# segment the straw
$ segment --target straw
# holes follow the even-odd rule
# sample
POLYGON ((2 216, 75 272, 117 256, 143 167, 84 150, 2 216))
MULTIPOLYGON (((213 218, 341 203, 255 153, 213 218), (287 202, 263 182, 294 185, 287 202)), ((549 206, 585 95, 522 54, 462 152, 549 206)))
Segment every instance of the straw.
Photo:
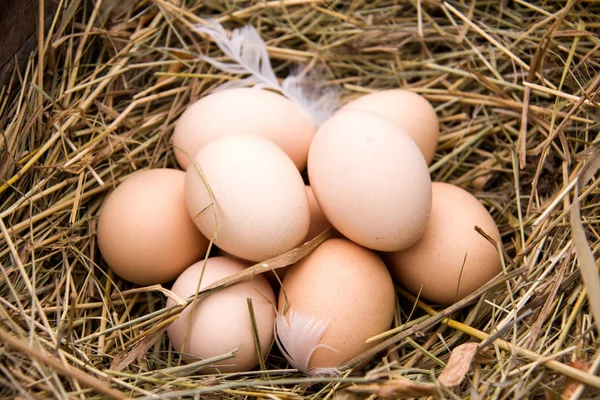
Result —
MULTIPOLYGON (((14 70, 0 97, 0 398, 181 398, 208 395, 227 398, 255 397, 288 399, 333 398, 361 399, 403 379, 415 387, 436 382, 453 350, 466 342, 484 342, 461 384, 450 390, 435 391, 448 398, 560 398, 563 394, 577 398, 600 397, 598 376, 598 302, 593 283, 600 246, 598 177, 594 177, 600 121, 600 3, 592 1, 512 2, 476 2, 424 0, 299 0, 235 2, 158 0, 87 1, 61 0, 45 31, 37 34, 39 44, 22 70, 14 70), (425 96, 434 105, 442 126, 438 151, 430 167, 433 180, 457 184, 475 194, 492 214, 501 232, 504 271, 495 281, 464 301, 445 308, 414 299, 400 287, 394 327, 370 340, 376 349, 348 361, 340 378, 308 378, 290 368, 275 348, 257 371, 234 374, 203 375, 204 367, 233 355, 229 353, 191 365, 182 364, 163 331, 192 300, 178 298, 175 307, 165 308, 170 286, 138 288, 109 272, 98 251, 95 236, 99 209, 106 195, 133 172, 156 167, 177 167, 170 141, 175 122, 188 105, 223 82, 241 78, 218 70, 199 59, 202 53, 226 61, 213 43, 192 29, 210 17, 233 29, 251 23, 265 40, 277 77, 282 79, 299 64, 321 69, 331 84, 341 86, 343 102, 377 90, 402 87, 425 96)), ((311 243, 197 294, 199 300, 236 282, 296 262, 329 237, 330 231, 311 243)))

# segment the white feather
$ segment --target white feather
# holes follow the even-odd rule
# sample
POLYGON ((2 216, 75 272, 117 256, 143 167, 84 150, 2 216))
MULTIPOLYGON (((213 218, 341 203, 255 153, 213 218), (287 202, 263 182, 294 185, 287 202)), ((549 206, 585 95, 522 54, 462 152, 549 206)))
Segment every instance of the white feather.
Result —
POLYGON ((289 322, 283 314, 278 314, 275 321, 275 339, 278 346, 284 356, 290 364, 300 371, 311 376, 336 376, 340 374, 339 370, 335 368, 309 368, 309 363, 312 356, 317 349, 324 348, 338 352, 335 349, 319 342, 329 325, 329 321, 321 320, 315 320, 291 310, 288 314, 289 322))
POLYGON ((272 68, 265 43, 260 36, 255 28, 249 25, 233 30, 230 38, 221 24, 215 20, 209 19, 206 24, 195 26, 196 31, 209 35, 231 62, 223 62, 204 55, 198 56, 203 60, 224 72, 240 75, 249 75, 243 78, 227 82, 219 86, 215 91, 241 87, 251 87, 278 91, 298 105, 317 127, 332 115, 340 107, 339 94, 339 89, 330 85, 326 85, 320 73, 314 72, 307 74, 296 73, 289 76, 280 84, 272 68))
POLYGON ((320 126, 338 110, 340 106, 340 92, 339 88, 331 85, 325 85, 320 71, 313 70, 304 76, 299 72, 290 75, 282 82, 282 93, 291 100, 295 102, 311 119, 316 126, 320 126))
POLYGON ((199 57, 222 71, 234 74, 251 74, 247 78, 229 83, 228 87, 245 87, 258 85, 263 88, 280 89, 277 78, 271 66, 265 42, 261 38, 256 29, 249 25, 234 30, 230 38, 221 24, 215 20, 209 19, 207 24, 195 26, 198 32, 208 34, 222 51, 232 62, 227 63, 219 61, 207 56, 202 55, 199 57))

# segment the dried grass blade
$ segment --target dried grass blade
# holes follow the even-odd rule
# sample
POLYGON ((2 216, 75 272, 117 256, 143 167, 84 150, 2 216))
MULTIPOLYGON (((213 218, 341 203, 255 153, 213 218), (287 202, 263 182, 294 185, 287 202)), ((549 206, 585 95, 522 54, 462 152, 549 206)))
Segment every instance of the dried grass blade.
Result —
POLYGON ((141 357, 147 352, 162 335, 167 328, 163 328, 151 335, 146 337, 138 342, 130 351, 122 351, 115 356, 110 366, 110 370, 113 371, 120 372, 129 366, 132 362, 141 357))
POLYGON ((437 397, 439 390, 435 384, 431 383, 418 382, 403 378, 396 378, 396 379, 385 381, 382 383, 378 383, 363 385, 359 385, 350 387, 346 390, 352 393, 379 397, 387 399, 392 399, 416 397, 429 396, 433 396, 437 397))
POLYGON ((380 383, 376 383, 351 387, 345 390, 351 393, 365 395, 373 395, 384 398, 401 398, 427 396, 437 397, 440 393, 440 388, 438 384, 447 388, 452 388, 458 386, 462 381, 468 372, 472 362, 478 350, 478 343, 465 343, 455 348, 452 352, 447 365, 438 378, 436 383, 430 383, 414 381, 400 376, 380 383))
POLYGON ((334 230, 331 228, 323 232, 313 239, 281 255, 272 258, 264 262, 256 264, 236 274, 220 280, 201 290, 198 294, 203 294, 207 295, 215 291, 221 290, 252 277, 252 276, 257 275, 287 266, 293 264, 308 255, 333 234, 334 230))
POLYGON ((6 345, 17 349, 25 353, 30 357, 37 361, 47 365, 62 375, 69 376, 103 394, 110 398, 119 400, 128 398, 123 393, 115 389, 111 388, 106 384, 95 378, 81 371, 59 361, 55 358, 50 356, 39 350, 32 347, 27 343, 0 328, 0 341, 6 345))
MULTIPOLYGON (((535 352, 520 347, 501 339, 496 339, 493 343, 503 350, 507 351, 532 360, 557 372, 594 387, 600 388, 600 378, 589 373, 585 373, 577 369, 552 359, 552 357, 543 356, 535 352)), ((451 327, 483 341, 484 341, 492 336, 470 326, 449 318, 444 318, 441 322, 451 327)), ((432 308, 421 301, 416 299, 413 295, 403 289, 398 290, 406 297, 417 303, 419 307, 434 317, 444 314, 445 316, 445 311, 437 312, 432 308)))
POLYGON ((252 298, 248 296, 247 301, 247 305, 251 323, 252 333, 255 349, 258 357, 260 370, 265 371, 266 369, 265 358, 263 350, 261 347, 259 333, 256 320, 256 317, 253 305, 252 298))
POLYGON ((527 267, 523 267, 505 274, 500 274, 470 295, 441 311, 429 318, 395 335, 372 347, 372 348, 337 367, 341 370, 349 369, 371 358, 379 352, 384 350, 389 347, 394 345, 402 340, 439 322, 446 323, 448 317, 457 311, 462 309, 476 300, 489 290, 496 286, 501 284, 516 276, 526 272, 527 267))
MULTIPOLYGON (((582 384, 579 382, 567 376, 565 383, 563 392, 561 396, 561 400, 571 400, 582 384)), ((579 369, 585 372, 589 371, 589 365, 585 362, 575 360, 569 363, 569 366, 579 369)))
POLYGON ((472 362, 477 352, 479 347, 477 343, 465 343, 455 348, 451 353, 450 358, 446 366, 438 378, 439 383, 446 387, 455 387, 460 384, 469 370, 472 362))
POLYGON ((597 330, 600 332, 600 278, 596 261, 588 243, 583 225, 581 221, 579 198, 579 193, 581 189, 593 176, 600 166, 600 147, 596 147, 590 154, 583 169, 581 171, 575 189, 575 194, 571 210, 571 216, 570 221, 574 243, 577 255, 578 264, 583 282, 587 290, 588 298, 591 310, 597 330))

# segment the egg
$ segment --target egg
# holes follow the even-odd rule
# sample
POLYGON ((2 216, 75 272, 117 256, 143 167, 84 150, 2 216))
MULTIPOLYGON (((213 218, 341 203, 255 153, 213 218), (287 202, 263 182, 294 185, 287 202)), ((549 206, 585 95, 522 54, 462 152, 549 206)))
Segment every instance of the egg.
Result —
POLYGON ((184 188, 185 172, 173 169, 152 169, 135 173, 119 185, 105 200, 99 214, 97 230, 98 245, 103 258, 110 268, 119 276, 131 282, 141 285, 157 284, 172 281, 186 268, 204 256, 208 246, 208 241, 196 227, 187 212, 184 199, 184 188))
POLYGON ((283 352, 294 367, 311 375, 331 372, 336 366, 366 351, 377 343, 365 343, 366 339, 389 329, 393 318, 395 302, 395 294, 392 279, 382 260, 373 252, 343 238, 336 238, 325 241, 311 254, 287 270, 279 296, 279 315, 276 322, 278 342, 283 352))
MULTIPOLYGON (((331 227, 331 224, 327 221, 318 204, 310 187, 311 186, 306 185, 306 191, 308 200, 310 215, 310 224, 308 233, 303 242, 306 242, 311 240, 327 229, 331 227)), ((279 269, 264 274, 264 275, 275 290, 280 287, 280 283, 284 278, 287 268, 279 268, 279 269)))
POLYGON ((278 145, 292 160, 299 170, 305 170, 308 150, 316 129, 312 122, 294 102, 274 92, 252 88, 233 88, 212 93, 198 100, 188 107, 176 123, 172 139, 176 158, 182 169, 186 170, 190 163, 189 157, 193 157, 201 147, 216 139, 230 134, 247 133, 263 136, 278 145))
POLYGON ((397 281, 409 290, 425 299, 442 304, 450 304, 465 297, 483 285, 496 275, 501 272, 501 261, 497 249, 474 229, 476 225, 496 241, 500 240, 499 231, 492 217, 478 199, 462 188, 446 183, 434 182, 431 214, 423 237, 413 246, 406 250, 385 255, 392 274, 397 281))
POLYGON ((414 141, 400 128, 385 118, 367 111, 347 111, 335 115, 320 127, 311 145, 308 161, 308 173, 311 187, 320 206, 328 221, 343 235, 362 246, 381 251, 398 251, 409 247, 416 242, 423 233, 429 214, 431 203, 431 182, 427 165, 414 141))
POLYGON ((191 166, 186 172, 185 195, 188 212, 202 233, 209 238, 215 234, 215 244, 225 251, 246 260, 263 261, 292 249, 303 241, 308 232, 310 220, 308 200, 303 179, 290 158, 276 145, 263 137, 247 134, 232 134, 216 140, 201 148, 194 158, 198 168, 191 166))
MULTIPOLYGON (((247 299, 252 299, 252 303, 261 351, 265 359, 273 341, 273 328, 276 306, 276 299, 273 290, 263 276, 257 275, 248 280, 241 282, 206 297, 188 306, 168 328, 167 333, 173 348, 177 351, 183 350, 183 360, 189 362, 220 356, 237 349, 235 356, 215 363, 214 367, 203 371, 209 373, 217 371, 224 372, 236 372, 249 371, 258 365, 259 361, 255 345, 247 299)), ((186 299, 194 295, 201 280, 200 289, 205 288, 215 282, 244 270, 249 265, 240 261, 224 257, 216 257, 207 259, 205 267, 203 260, 194 264, 184 271, 175 282, 171 290, 182 299, 186 299)), ((168 299, 167 307, 175 305, 174 299, 168 299)))
POLYGON ((308 200, 310 215, 310 221, 309 230, 307 235, 304 241, 309 241, 311 240, 327 229, 331 227, 331 225, 323 213, 318 203, 310 186, 306 185, 306 191, 308 200))
POLYGON ((350 102, 340 109, 340 111, 355 110, 371 111, 387 118, 408 133, 417 144, 428 164, 432 161, 437 145, 439 137, 439 122, 435 111, 431 104, 422 96, 410 91, 399 89, 393 89, 376 92, 362 96, 350 102))

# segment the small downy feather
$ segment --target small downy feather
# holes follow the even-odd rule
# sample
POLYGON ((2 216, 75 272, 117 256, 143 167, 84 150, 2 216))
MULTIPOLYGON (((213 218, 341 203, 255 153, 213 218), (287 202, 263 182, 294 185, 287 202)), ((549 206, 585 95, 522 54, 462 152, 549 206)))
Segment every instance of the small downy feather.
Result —
POLYGON ((326 348, 337 352, 337 350, 329 346, 322 344, 318 344, 329 325, 329 321, 319 320, 315 320, 294 311, 288 312, 289 324, 285 315, 279 313, 275 321, 275 339, 278 346, 284 356, 293 367, 310 376, 338 376, 341 372, 335 368, 309 368, 309 363, 312 356, 317 349, 322 348, 326 348))
POLYGON ((230 38, 221 23, 209 18, 206 23, 195 26, 197 32, 209 35, 231 62, 222 62, 204 55, 198 56, 203 60, 224 72, 234 74, 249 75, 243 78, 227 82, 219 86, 216 91, 227 89, 243 87, 252 87, 262 89, 271 89, 279 92, 298 105, 317 127, 330 117, 340 107, 339 94, 339 89, 330 85, 326 85, 322 78, 322 74, 314 71, 307 74, 297 72, 289 76, 280 84, 272 68, 268 54, 266 44, 255 28, 249 25, 233 30, 230 38))
POLYGON ((299 70, 290 75, 283 81, 281 90, 284 95, 294 102, 308 115, 316 126, 320 126, 336 112, 340 107, 340 91, 338 87, 324 84, 321 71, 315 70, 311 70, 308 74, 304 75, 299 70))

